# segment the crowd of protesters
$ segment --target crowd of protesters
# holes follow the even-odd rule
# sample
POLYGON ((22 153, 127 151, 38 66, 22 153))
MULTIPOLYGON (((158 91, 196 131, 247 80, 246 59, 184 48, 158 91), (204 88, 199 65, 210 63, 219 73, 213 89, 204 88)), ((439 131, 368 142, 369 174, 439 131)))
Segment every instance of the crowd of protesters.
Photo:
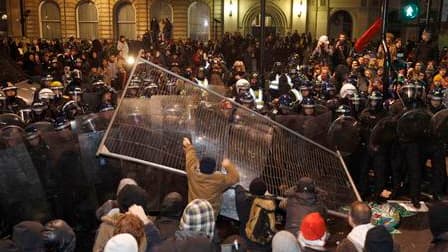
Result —
MULTIPOLYGON (((150 195, 133 179, 125 178, 120 181, 115 199, 106 201, 97 211, 97 218, 101 221, 92 251, 119 252, 156 251, 272 251, 276 252, 327 251, 326 245, 330 232, 327 227, 326 209, 319 200, 318 189, 312 179, 305 177, 300 179, 296 185, 290 189, 280 206, 286 209, 286 227, 284 231, 277 230, 275 223, 276 200, 268 193, 266 184, 259 178, 253 179, 248 190, 237 184, 235 201, 240 225, 239 233, 228 237, 222 237, 216 225, 217 215, 220 209, 223 191, 240 181, 238 169, 229 159, 224 159, 221 165, 228 173, 217 172, 216 160, 206 157, 199 160, 189 139, 184 138, 183 145, 185 151, 188 185, 188 200, 176 192, 171 192, 164 197, 158 216, 149 216, 146 207, 150 195)), ((35 221, 23 221, 14 226, 12 238, 0 240, 1 251, 75 251, 76 237, 71 227, 63 220, 53 220, 44 225, 35 221)), ((372 211, 368 204, 358 201, 351 204, 347 223, 353 228, 337 247, 336 251, 352 251, 385 252, 400 251, 400 246, 393 240, 392 236, 384 226, 371 224, 372 211)), ((429 212, 429 222, 431 231, 434 237, 433 243, 428 251, 443 251, 447 249, 448 220, 446 215, 448 204, 440 202, 432 205, 429 212)))
MULTIPOLYGON (((361 194, 378 202, 404 194, 409 195, 415 207, 419 208, 423 167, 428 159, 432 161, 430 192, 434 201, 440 200, 447 192, 445 159, 446 155, 446 143, 433 135, 420 135, 414 139, 407 135, 399 135, 385 146, 370 139, 374 126, 386 116, 399 119, 405 112, 420 108, 434 114, 446 108, 448 81, 447 69, 448 59, 447 46, 439 50, 430 33, 425 31, 420 42, 403 41, 388 32, 386 38, 387 50, 390 54, 391 71, 384 74, 388 56, 383 47, 373 43, 358 53, 354 50, 353 44, 343 33, 333 40, 324 35, 313 41, 311 34, 289 33, 285 36, 270 35, 262 42, 265 46, 264 62, 259 62, 260 42, 256 37, 225 33, 220 41, 171 40, 171 23, 167 19, 162 32, 156 21, 146 33, 135 41, 129 41, 122 35, 117 42, 110 40, 80 40, 72 37, 66 40, 22 39, 4 39, 1 47, 39 87, 32 101, 27 102, 17 96, 17 88, 13 83, 5 81, 2 88, 1 113, 20 113, 25 124, 46 121, 53 122, 56 130, 69 127, 69 121, 85 113, 112 110, 116 105, 116 94, 125 87, 131 65, 129 59, 137 56, 140 49, 144 49, 143 57, 203 86, 216 85, 226 87, 226 95, 245 106, 280 122, 282 116, 299 115, 308 118, 319 114, 318 105, 324 108, 336 118, 350 116, 361 122, 362 128, 360 151, 351 159, 365 160, 351 170, 361 194), (84 93, 95 93, 96 102, 83 101, 84 93), (373 191, 368 185, 369 171, 374 171, 373 191), (27 117, 23 116, 24 110, 30 111, 27 117)), ((264 181, 259 178, 253 180, 248 189, 239 185, 239 172, 230 159, 224 159, 220 165, 227 173, 217 172, 217 161, 212 158, 197 159, 195 148, 188 139, 183 139, 188 185, 188 198, 183 198, 179 193, 173 192, 165 196, 158 216, 149 216, 146 207, 149 195, 135 180, 127 178, 120 182, 115 199, 109 200, 97 210, 96 217, 101 221, 92 251, 216 251, 230 247, 232 251, 325 251, 329 234, 326 208, 319 199, 317 187, 312 179, 305 177, 298 181, 296 186, 284 191, 285 199, 279 204, 270 196, 264 181), (222 237, 216 226, 223 192, 234 184, 236 193, 235 201, 239 220, 239 234, 235 237, 222 237), (286 212, 284 231, 277 230, 274 212, 280 207, 286 212)), ((73 230, 63 220, 55 220, 43 225, 37 222, 22 222, 14 226, 12 240, 2 240, 0 247, 6 251, 74 251, 76 240, 73 230)), ((370 224, 372 215, 370 207, 366 203, 354 202, 350 208, 348 223, 353 229, 338 246, 337 251, 398 251, 399 247, 384 227, 370 224)), ((446 251, 448 244, 447 203, 435 202, 429 211, 430 227, 435 240, 429 251, 446 251)), ((148 94, 136 92, 131 95, 138 97, 148 94)))

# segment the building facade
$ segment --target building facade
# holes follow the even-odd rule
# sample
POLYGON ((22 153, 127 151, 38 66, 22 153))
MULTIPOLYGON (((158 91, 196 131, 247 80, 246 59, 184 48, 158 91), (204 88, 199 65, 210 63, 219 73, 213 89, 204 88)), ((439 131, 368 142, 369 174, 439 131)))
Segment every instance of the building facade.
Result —
MULTIPOLYGON (((99 38, 104 39, 117 39, 121 34, 132 40, 144 34, 150 27, 153 17, 159 21, 166 18, 173 23, 173 38, 178 39, 184 39, 188 37, 204 40, 220 38, 226 32, 239 32, 243 34, 251 33, 258 34, 260 27, 260 0, 105 0, 3 0, 5 11, 7 15, 7 36, 20 37, 24 35, 31 38, 66 38, 71 36, 87 39, 99 38)), ((344 32, 351 38, 358 38, 380 14, 381 0, 266 0, 266 23, 267 31, 271 33, 285 34, 289 32, 310 32, 314 38, 326 34, 334 38, 339 32, 344 32)), ((397 1, 391 1, 395 6, 397 1)), ((433 7, 437 9, 437 2, 433 7)))

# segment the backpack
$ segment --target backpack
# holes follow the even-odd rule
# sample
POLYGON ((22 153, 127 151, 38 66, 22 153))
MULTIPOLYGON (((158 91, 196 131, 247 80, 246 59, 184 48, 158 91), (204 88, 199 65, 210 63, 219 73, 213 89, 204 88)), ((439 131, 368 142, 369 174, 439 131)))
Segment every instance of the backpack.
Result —
POLYGON ((248 220, 246 224, 245 231, 247 238, 251 241, 263 245, 269 244, 272 240, 275 233, 275 202, 271 199, 255 198, 252 204, 248 220))

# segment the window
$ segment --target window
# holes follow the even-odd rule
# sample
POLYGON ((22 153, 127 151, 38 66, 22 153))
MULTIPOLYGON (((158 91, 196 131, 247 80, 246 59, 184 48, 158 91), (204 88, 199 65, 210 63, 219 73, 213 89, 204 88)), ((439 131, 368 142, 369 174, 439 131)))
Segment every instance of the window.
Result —
POLYGON ((50 1, 42 2, 40 9, 41 32, 41 37, 47 39, 61 38, 61 32, 60 13, 59 6, 55 3, 50 1))
MULTIPOLYGON (((273 18, 268 13, 265 17, 265 25, 266 27, 270 27, 273 26, 273 18)), ((254 18, 252 22, 251 21, 252 26, 261 26, 261 14, 258 15, 258 16, 254 18)))
POLYGON ((210 10, 207 4, 200 2, 195 1, 189 6, 188 13, 188 35, 191 39, 195 40, 206 41, 210 38, 210 10))
POLYGON ((158 22, 163 19, 168 18, 172 24, 173 20, 172 9, 172 6, 171 5, 162 0, 156 0, 151 6, 151 13, 150 11, 151 19, 155 17, 158 22))
POLYGON ((77 11, 78 33, 78 37, 84 39, 93 39, 97 38, 98 20, 97 9, 94 3, 90 2, 85 2, 78 5, 77 11))
POLYGON ((124 36, 128 39, 132 39, 130 40, 136 39, 136 27, 135 10, 131 3, 124 2, 119 5, 116 9, 116 30, 117 32, 116 37, 119 38, 120 36, 124 36))

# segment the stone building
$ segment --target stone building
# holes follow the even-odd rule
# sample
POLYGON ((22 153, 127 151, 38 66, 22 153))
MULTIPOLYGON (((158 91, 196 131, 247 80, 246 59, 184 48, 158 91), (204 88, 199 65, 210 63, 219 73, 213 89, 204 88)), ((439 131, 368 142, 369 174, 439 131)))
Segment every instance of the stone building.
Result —
MULTIPOLYGON (((2 6, 8 17, 4 21, 8 36, 19 37, 25 34, 28 38, 41 37, 45 38, 68 37, 73 36, 83 38, 108 38, 115 39, 122 34, 133 40, 150 28, 150 22, 153 17, 159 20, 167 18, 173 23, 173 35, 175 39, 183 39, 189 37, 197 39, 215 39, 221 37, 224 32, 258 33, 260 24, 260 0, 100 0, 1 0, 4 4, 0 4, 0 15, 2 6)), ((266 0, 266 24, 268 32, 285 34, 296 30, 300 33, 310 31, 314 38, 327 33, 331 38, 343 31, 353 38, 359 37, 362 33, 380 14, 381 0, 266 0)), ((391 10, 397 9, 401 1, 391 1, 391 10)), ((441 0, 433 0, 433 10, 437 10, 441 0)), ((413 30, 402 33, 408 36, 415 36, 415 25, 413 30)))

